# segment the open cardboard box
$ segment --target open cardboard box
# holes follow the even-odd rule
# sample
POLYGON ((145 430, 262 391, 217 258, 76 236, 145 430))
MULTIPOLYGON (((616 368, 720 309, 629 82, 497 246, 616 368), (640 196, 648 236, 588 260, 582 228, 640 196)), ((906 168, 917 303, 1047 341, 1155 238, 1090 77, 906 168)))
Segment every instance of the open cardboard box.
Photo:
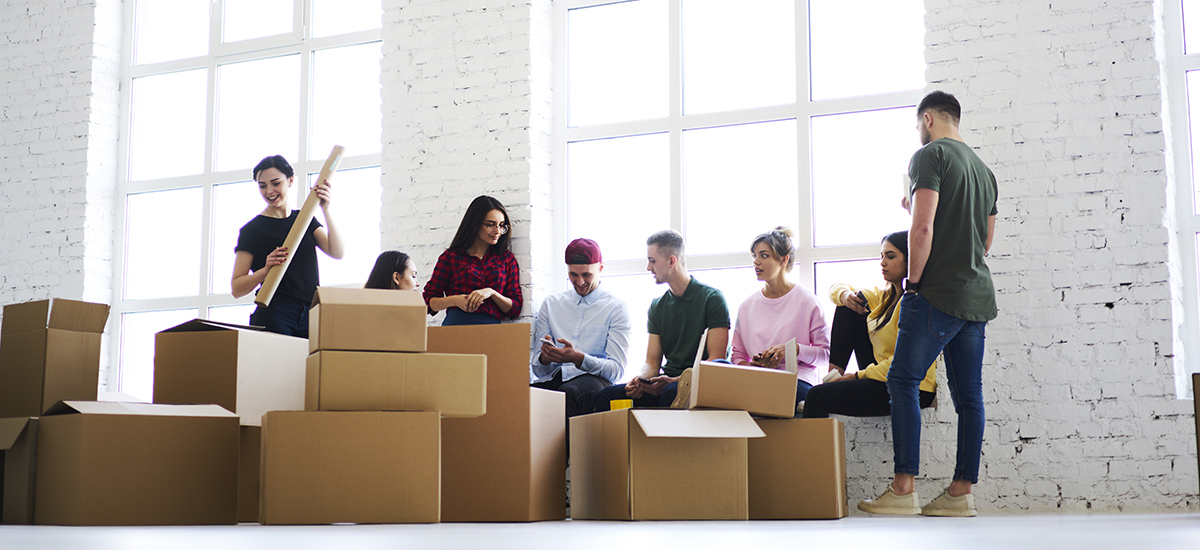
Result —
POLYGON ((483 355, 420 353, 318 351, 307 358, 305 411, 350 411, 394 410, 399 411, 439 411, 443 417, 478 417, 486 412, 487 357, 483 355))
POLYGON ((260 505, 260 487, 262 433, 262 426, 248 426, 244 425, 240 427, 239 437, 238 498, 238 510, 237 519, 239 523, 247 522, 251 523, 258 522, 258 517, 260 505))
POLYGON ((0 419, 0 523, 9 524, 33 524, 34 496, 36 468, 37 428, 39 419, 28 417, 0 419))
POLYGON ((749 489, 750 519, 837 519, 847 516, 846 469, 844 424, 836 419, 771 419, 756 420, 766 437, 749 440, 749 489))
POLYGON ((439 521, 441 469, 440 438, 441 421, 437 412, 270 412, 264 418, 262 429, 261 506, 259 521, 264 524, 398 523, 427 523, 439 521))
POLYGON ((174 405, 71 401, 57 403, 39 418, 38 431, 35 514, 36 524, 67 525, 180 525, 235 524, 237 519, 239 422, 236 415, 215 405, 174 405))
POLYGON ((747 438, 763 438, 763 432, 745 411, 698 411, 663 409, 623 409, 572 417, 570 430, 572 465, 572 519, 626 520, 748 520, 747 438))
POLYGON ((3 306, 3 322, 0 326, 0 417, 36 417, 59 400, 96 400, 98 384, 101 338, 109 313, 109 305, 62 299, 50 299, 3 306))
POLYGON ((705 330, 692 368, 689 409, 703 409, 744 410, 756 415, 785 418, 792 418, 795 414, 796 381, 797 373, 796 340, 792 339, 786 345, 785 370, 700 361, 709 331, 705 330))
POLYGON ((321 350, 423 352, 427 350, 426 307, 420 292, 373 289, 353 289, 330 287, 317 287, 309 314, 309 353, 321 350))
POLYGON ((565 399, 563 393, 529 387, 530 325, 526 323, 508 323, 496 325, 429 327, 429 352, 487 355, 487 413, 477 418, 447 418, 442 420, 442 522, 521 522, 565 519, 565 470, 566 466, 565 399))
POLYGON ((245 425, 260 425, 262 414, 275 410, 303 410, 305 395, 305 365, 308 344, 305 339, 271 333, 258 328, 200 319, 196 319, 159 332, 155 338, 154 404, 215 404, 238 414, 245 425))

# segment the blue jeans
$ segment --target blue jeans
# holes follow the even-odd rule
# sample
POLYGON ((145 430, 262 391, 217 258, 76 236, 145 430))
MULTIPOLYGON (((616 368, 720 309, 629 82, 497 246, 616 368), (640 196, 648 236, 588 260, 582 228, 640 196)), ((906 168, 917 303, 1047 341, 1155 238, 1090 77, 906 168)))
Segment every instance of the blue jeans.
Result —
POLYGON ((266 331, 286 335, 304 338, 309 338, 309 303, 294 297, 276 294, 272 299, 270 306, 266 307, 259 305, 251 315, 249 321, 250 325, 265 327, 266 331))
POLYGON ((898 336, 895 353, 888 377, 894 445, 895 472, 915 475, 919 473, 921 419, 919 404, 919 384, 924 378, 929 365, 943 352, 951 397, 958 417, 956 466, 953 479, 977 483, 985 419, 981 378, 986 322, 972 322, 955 317, 938 310, 919 294, 904 294, 901 299, 898 336))
MULTIPOLYGON (((633 400, 633 407, 638 408, 669 408, 677 396, 678 382, 670 382, 658 396, 644 393, 642 397, 633 400)), ((605 388, 592 395, 592 412, 602 412, 611 410, 610 401, 615 400, 631 399, 625 394, 625 384, 616 384, 605 388)))
POLYGON ((472 325, 499 324, 499 320, 487 314, 479 312, 467 312, 461 309, 454 307, 446 309, 446 314, 443 321, 442 326, 472 325))

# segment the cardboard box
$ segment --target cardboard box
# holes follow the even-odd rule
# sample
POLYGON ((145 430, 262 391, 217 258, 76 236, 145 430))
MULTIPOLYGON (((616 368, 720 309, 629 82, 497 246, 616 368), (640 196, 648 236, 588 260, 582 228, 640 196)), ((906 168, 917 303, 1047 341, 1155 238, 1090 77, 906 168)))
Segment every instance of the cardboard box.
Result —
POLYGON ((108 305, 60 299, 52 299, 5 306, 0 331, 0 417, 38 417, 44 410, 60 400, 95 400, 97 393, 101 338, 109 313, 108 305))
POLYGON ((215 404, 240 415, 243 425, 260 425, 262 414, 273 410, 304 410, 305 366, 308 345, 305 339, 265 332, 258 328, 200 319, 196 319, 159 332, 155 338, 154 404, 215 404))
POLYGON ((35 523, 58 525, 176 525, 235 524, 237 518, 238 416, 215 405, 169 405, 71 401, 55 404, 39 419, 35 509, 35 523))
POLYGON ((483 355, 423 354, 387 352, 364 352, 318 351, 307 358, 305 411, 378 411, 385 410, 408 411, 439 411, 443 417, 477 417, 486 413, 486 393, 487 357, 483 355))
POLYGON ((0 419, 0 523, 9 524, 32 524, 34 511, 34 494, 36 470, 37 418, 23 417, 0 419))
POLYGON ((321 350, 423 352, 427 350, 426 307, 420 292, 372 289, 352 289, 328 287, 317 287, 309 314, 309 353, 321 350))
POLYGON ((258 518, 260 503, 260 480, 262 431, 260 426, 244 426, 240 426, 239 450, 238 489, 238 516, 236 520, 240 523, 247 522, 251 523, 258 522, 258 518))
POLYGON ((265 416, 263 425, 261 520, 263 524, 398 523, 427 523, 440 521, 441 440, 440 418, 437 412, 271 412, 265 416))
POLYGON ((731 410, 744 410, 756 415, 785 418, 791 418, 795 415, 796 379, 796 346, 794 338, 786 344, 786 359, 787 370, 783 370, 700 361, 707 336, 706 330, 692 369, 689 408, 693 409, 704 408, 731 410))
POLYGON ((844 424, 837 419, 758 419, 757 423, 767 437, 749 441, 749 459, 750 519, 836 519, 848 516, 846 485, 846 466, 844 424))
POLYGON ((748 520, 747 438, 761 438, 764 434, 745 411, 695 411, 664 409, 624 409, 573 417, 570 430, 572 465, 572 519, 632 520, 748 520))
POLYGON ((494 325, 430 327, 428 332, 430 352, 480 354, 487 355, 487 414, 477 418, 448 418, 442 422, 442 522, 521 522, 565 519, 565 470, 566 466, 565 399, 563 393, 529 387, 529 367, 530 325, 523 323, 494 325))
MULTIPOLYGON (((1194 418, 1196 429, 1196 439, 1198 456, 1200 456, 1200 373, 1195 373, 1192 375, 1193 387, 1193 400, 1195 411, 1194 418)), ((1198 466, 1200 466, 1200 461, 1198 461, 1198 466)))

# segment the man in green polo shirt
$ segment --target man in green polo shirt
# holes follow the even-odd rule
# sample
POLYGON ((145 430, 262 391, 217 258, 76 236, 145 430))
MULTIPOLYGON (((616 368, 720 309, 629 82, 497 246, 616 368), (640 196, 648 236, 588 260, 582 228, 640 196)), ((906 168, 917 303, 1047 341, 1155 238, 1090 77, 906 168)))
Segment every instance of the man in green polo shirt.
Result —
POLYGON ((635 407, 668 407, 676 404, 678 389, 680 375, 693 364, 704 331, 709 330, 703 359, 725 358, 728 343, 730 323, 727 305, 721 291, 697 281, 685 267, 683 237, 672 229, 655 233, 648 239, 647 270, 653 273, 657 284, 668 284, 669 290, 652 302, 648 312, 648 327, 649 337, 646 360, 641 373, 627 383, 610 386, 596 393, 592 399, 595 411, 610 411, 610 401, 618 399, 633 399, 635 407))

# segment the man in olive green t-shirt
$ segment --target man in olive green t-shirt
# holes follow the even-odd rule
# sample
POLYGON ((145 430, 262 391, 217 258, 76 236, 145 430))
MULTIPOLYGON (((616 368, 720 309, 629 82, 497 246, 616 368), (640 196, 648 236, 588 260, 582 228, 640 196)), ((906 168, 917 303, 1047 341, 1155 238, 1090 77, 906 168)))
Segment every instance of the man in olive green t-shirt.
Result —
POLYGON ((977 482, 985 418, 982 395, 982 367, 986 323, 997 315, 992 279, 984 258, 991 244, 996 213, 997 188, 995 176, 958 134, 961 106, 952 95, 937 90, 927 95, 918 107, 918 129, 923 147, 912 156, 909 168, 912 200, 904 199, 905 208, 911 208, 912 224, 909 234, 908 276, 904 281, 895 353, 889 373, 888 388, 892 403, 892 425, 895 463, 893 483, 876 499, 861 501, 858 508, 871 513, 897 515, 976 516, 972 487, 977 482), (918 387, 928 367, 940 353, 944 356, 949 387, 958 418, 958 448, 953 480, 943 494, 921 507, 914 485, 919 463, 921 418, 918 401, 918 387))
POLYGON ((688 273, 683 260, 684 245, 682 235, 672 230, 663 230, 648 238, 647 270, 653 273, 657 284, 668 284, 669 290, 653 301, 648 311, 648 327, 649 337, 646 360, 641 372, 627 383, 610 386, 593 395, 593 407, 596 412, 610 410, 610 402, 615 399, 632 399, 637 407, 675 407, 680 375, 693 365, 703 331, 708 330, 703 359, 724 359, 728 344, 730 323, 727 305, 720 291, 698 281, 688 273))

